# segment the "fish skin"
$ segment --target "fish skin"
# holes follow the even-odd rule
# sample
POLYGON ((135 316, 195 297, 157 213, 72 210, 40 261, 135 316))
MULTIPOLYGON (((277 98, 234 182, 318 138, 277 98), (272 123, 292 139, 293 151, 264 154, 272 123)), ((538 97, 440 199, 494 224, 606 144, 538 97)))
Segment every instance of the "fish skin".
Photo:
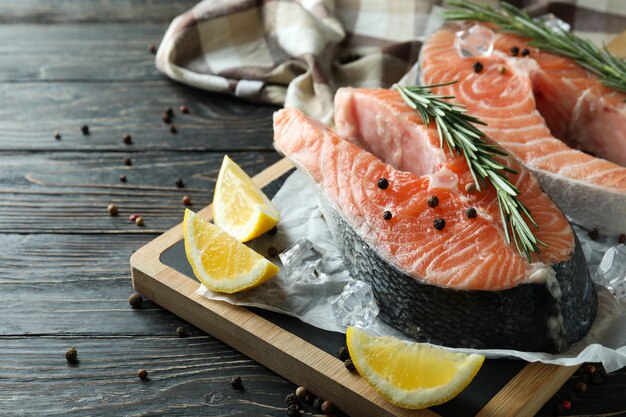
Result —
POLYGON ((488 124, 482 130, 516 157, 537 176, 543 188, 573 222, 590 230, 597 229, 602 235, 613 236, 626 232, 626 168, 622 165, 626 160, 626 95, 604 87, 596 76, 579 67, 568 58, 561 57, 530 47, 531 54, 524 58, 507 55, 511 45, 524 46, 526 41, 513 35, 496 32, 495 52, 489 57, 460 58, 454 46, 454 26, 446 26, 429 37, 423 46, 420 59, 420 76, 423 84, 434 84, 459 79, 457 84, 433 89, 438 94, 456 95, 455 101, 468 107, 469 112, 488 124), (484 69, 479 73, 475 73, 472 66, 479 59, 484 69), (585 149, 608 159, 604 159, 580 151, 575 148, 585 149), (499 70, 503 67, 507 68, 503 75, 499 70))
MULTIPOLYGON (((553 268, 555 280, 522 284, 499 291, 475 290, 461 290, 439 286, 407 274, 389 261, 371 239, 371 226, 363 227, 338 207, 346 202, 331 200, 335 188, 346 185, 338 182, 324 182, 326 178, 339 178, 328 161, 335 157, 324 153, 327 145, 335 150, 355 152, 351 145, 342 142, 333 132, 294 109, 286 109, 275 113, 275 146, 315 183, 320 205, 331 230, 338 241, 346 266, 354 277, 371 283, 381 311, 380 315, 383 320, 418 340, 459 347, 488 348, 508 348, 521 350, 555 352, 561 351, 587 332, 595 316, 597 302, 580 246, 575 239, 573 255, 553 268)), ((376 160, 366 151, 359 151, 368 162, 375 165, 376 160)), ((412 174, 397 172, 399 176, 412 174)))

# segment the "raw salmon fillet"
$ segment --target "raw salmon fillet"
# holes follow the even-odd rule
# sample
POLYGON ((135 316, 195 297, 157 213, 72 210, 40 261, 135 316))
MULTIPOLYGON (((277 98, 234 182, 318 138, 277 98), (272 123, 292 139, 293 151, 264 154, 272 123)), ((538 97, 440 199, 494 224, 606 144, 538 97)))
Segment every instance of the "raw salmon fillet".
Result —
POLYGON ((447 26, 432 35, 423 46, 420 59, 421 80, 424 85, 459 80, 457 84, 439 88, 434 91, 456 96, 455 102, 467 105, 469 112, 488 124, 483 131, 519 159, 538 176, 542 186, 573 221, 589 229, 596 229, 607 236, 626 232, 626 125, 626 95, 603 86, 597 77, 577 65, 573 60, 538 50, 527 45, 527 41, 511 34, 497 33, 494 51, 489 57, 461 57, 455 46, 455 26, 447 26), (512 46, 531 51, 528 56, 512 56, 510 50, 512 46), (479 61, 483 68, 477 73, 472 66, 479 61))
POLYGON ((376 116, 381 124, 365 126, 354 118, 343 120, 362 136, 368 126, 380 133, 389 127, 387 154, 380 152, 384 159, 403 158, 400 144, 408 130, 416 136, 421 153, 433 152, 436 156, 424 158, 423 169, 417 174, 396 168, 363 149, 343 139, 320 123, 293 109, 280 110, 274 117, 275 147, 309 177, 316 189, 325 218, 339 244, 346 266, 354 277, 371 283, 384 320, 417 339, 453 346, 514 348, 523 350, 560 351, 584 335, 595 318, 596 300, 583 255, 566 219, 539 187, 535 179, 520 166, 522 173, 516 182, 528 193, 528 202, 535 218, 540 224, 541 238, 552 242, 551 249, 537 256, 533 263, 528 263, 504 239, 494 190, 471 194, 463 189, 471 176, 463 157, 455 157, 437 152, 438 142, 435 129, 424 125, 401 105, 401 100, 396 92, 383 90, 368 90, 362 94, 389 108, 376 116), (470 220, 464 213, 468 207, 476 207, 479 216, 470 220), (441 231, 434 227, 435 218, 444 218, 446 223, 441 231), (429 207, 426 202, 434 194, 440 201, 436 207, 429 207), (384 190, 377 185, 380 178, 385 178, 390 185, 384 190), (391 219, 384 219, 385 210, 391 213, 391 219))

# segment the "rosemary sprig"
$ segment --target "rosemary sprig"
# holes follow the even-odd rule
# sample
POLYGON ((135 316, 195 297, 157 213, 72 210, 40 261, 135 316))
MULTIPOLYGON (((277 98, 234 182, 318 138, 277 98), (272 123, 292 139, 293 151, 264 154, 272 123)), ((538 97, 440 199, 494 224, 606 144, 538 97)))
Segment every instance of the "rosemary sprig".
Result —
POLYGON ((477 188, 480 192, 490 183, 496 190, 503 227, 507 243, 511 244, 511 235, 519 254, 530 262, 530 252, 539 253, 538 245, 547 246, 535 237, 524 218, 536 227, 538 227, 530 212, 518 198, 519 190, 504 176, 505 171, 517 175, 516 171, 496 161, 495 156, 508 154, 496 146, 488 143, 484 140, 485 134, 474 125, 487 125, 478 119, 466 113, 466 107, 460 104, 443 101, 453 99, 455 96, 434 95, 431 88, 457 83, 453 81, 448 83, 426 86, 397 87, 401 96, 408 105, 419 113, 426 126, 434 119, 442 148, 446 145, 450 152, 464 155, 477 188))
POLYGON ((447 4, 457 8, 444 12, 444 19, 449 20, 474 20, 495 23, 505 31, 533 39, 529 44, 552 53, 569 57, 575 60, 577 64, 599 76, 601 81, 609 87, 626 93, 626 61, 611 54, 605 46, 599 48, 590 41, 576 36, 560 29, 554 30, 542 22, 532 18, 525 12, 505 2, 501 3, 501 10, 497 11, 490 7, 476 4, 463 0, 447 0, 447 4))

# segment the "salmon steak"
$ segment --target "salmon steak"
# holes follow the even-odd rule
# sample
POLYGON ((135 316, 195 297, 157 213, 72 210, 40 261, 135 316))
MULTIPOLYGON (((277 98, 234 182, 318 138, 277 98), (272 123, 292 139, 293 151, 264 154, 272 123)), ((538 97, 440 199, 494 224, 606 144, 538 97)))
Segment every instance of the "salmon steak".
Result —
POLYGON ((341 89, 335 99, 337 129, 347 140, 317 121, 294 109, 279 110, 274 116, 274 144, 313 184, 323 214, 342 254, 345 265, 353 277, 371 283, 382 320, 418 340, 455 347, 506 348, 530 351, 560 352, 585 335, 595 318, 597 302, 581 248, 566 218, 542 190, 534 177, 512 159, 508 160, 520 173, 509 178, 520 190, 522 199, 539 225, 535 235, 550 246, 528 262, 505 240, 495 191, 470 192, 464 187, 473 180, 464 157, 443 152, 440 148, 436 128, 424 124, 395 91, 341 89))
POLYGON ((543 51, 528 45, 528 40, 508 33, 496 32, 493 53, 488 56, 462 57, 455 46, 457 25, 448 25, 434 33, 425 43, 420 54, 420 76, 423 84, 435 84, 457 80, 458 83, 434 89, 434 93, 455 95, 456 102, 467 106, 469 113, 488 124, 480 129, 516 157, 537 176, 543 188, 574 223, 609 236, 626 233, 626 95, 603 85, 597 76, 576 64, 574 60, 543 51))

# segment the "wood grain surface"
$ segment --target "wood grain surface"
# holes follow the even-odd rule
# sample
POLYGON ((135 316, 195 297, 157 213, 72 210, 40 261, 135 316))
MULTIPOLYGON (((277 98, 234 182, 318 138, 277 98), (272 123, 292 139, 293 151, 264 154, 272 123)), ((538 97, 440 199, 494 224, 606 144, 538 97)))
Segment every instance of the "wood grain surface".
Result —
MULTIPOLYGON (((141 309, 131 309, 126 298, 132 293, 128 261, 132 252, 181 220, 183 194, 190 194, 196 210, 209 202, 222 155, 227 152, 252 175, 278 159, 271 146, 271 106, 256 105, 174 84, 154 71, 154 56, 148 52, 148 43, 156 43, 173 17, 196 4, 195 0, 21 0, 0 2, 0 278, 0 415, 5 416, 136 416, 285 416, 284 397, 295 389, 294 385, 146 299, 141 309), (172 135, 160 119, 163 110, 184 104, 191 108, 191 114, 175 116, 178 134, 172 135), (69 366, 63 356, 69 346, 78 347, 80 363, 69 366), (243 377, 245 391, 232 391, 228 382, 235 373, 243 377), (147 220, 143 229, 127 221, 128 213, 141 213, 147 220), (105 207, 114 201, 120 208, 119 217, 109 217, 105 207), (192 337, 177 338, 175 329, 184 325, 192 337), (136 371, 145 367, 151 379, 139 382, 136 371), (126 132, 133 136, 133 145, 124 145, 120 138, 126 132), (91 126, 91 136, 80 134, 82 124, 91 126), (185 189, 175 187, 176 178, 184 178, 185 189), (62 140, 54 140, 53 131, 61 130, 62 140), (119 175, 127 175, 127 183, 120 183, 119 175), (124 158, 132 159, 132 166, 124 165, 124 158)), ((603 415, 626 416, 626 370, 605 377, 602 385, 592 385, 567 415, 603 415)), ((581 374, 577 372, 538 416, 551 416, 554 404, 566 397, 581 374)), ((304 416, 317 415, 309 406, 304 416)))

